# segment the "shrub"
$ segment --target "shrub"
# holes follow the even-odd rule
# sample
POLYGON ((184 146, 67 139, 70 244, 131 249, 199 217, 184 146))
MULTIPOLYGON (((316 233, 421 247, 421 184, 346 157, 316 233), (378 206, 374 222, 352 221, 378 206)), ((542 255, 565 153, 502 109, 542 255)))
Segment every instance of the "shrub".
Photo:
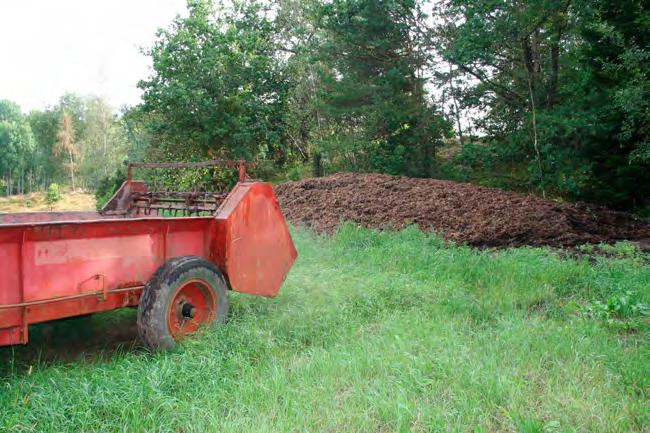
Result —
POLYGON ((126 179, 126 175, 123 170, 117 170, 114 175, 102 178, 99 182, 97 189, 95 193, 97 210, 100 210, 109 200, 126 179))
POLYGON ((58 184, 53 183, 48 186, 45 196, 45 201, 51 208, 56 202, 60 201, 62 197, 60 191, 58 184))

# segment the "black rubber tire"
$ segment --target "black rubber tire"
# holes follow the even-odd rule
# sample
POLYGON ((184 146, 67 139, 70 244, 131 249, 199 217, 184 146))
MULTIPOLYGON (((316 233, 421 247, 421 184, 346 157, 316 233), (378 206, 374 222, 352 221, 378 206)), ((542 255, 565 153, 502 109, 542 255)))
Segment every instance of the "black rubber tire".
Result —
POLYGON ((209 325, 226 321, 229 306, 227 285, 223 276, 216 266, 200 257, 192 256, 183 256, 169 260, 156 271, 144 288, 138 307, 137 321, 138 331, 141 340, 150 350, 167 350, 175 347, 177 343, 168 328, 167 319, 167 311, 178 288, 193 279, 200 279, 207 283, 216 299, 216 313, 213 321, 209 325))

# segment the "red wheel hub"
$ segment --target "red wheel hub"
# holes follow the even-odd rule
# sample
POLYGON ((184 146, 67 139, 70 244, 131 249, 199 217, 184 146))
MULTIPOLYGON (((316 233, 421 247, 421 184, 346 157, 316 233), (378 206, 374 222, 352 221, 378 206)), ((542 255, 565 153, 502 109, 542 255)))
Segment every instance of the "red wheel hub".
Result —
POLYGON ((180 340, 186 335, 197 331, 202 327, 210 324, 215 318, 217 309, 216 296, 209 284, 202 280, 198 279, 194 279, 185 283, 177 289, 169 306, 167 314, 167 323, 169 331, 175 340, 180 340))

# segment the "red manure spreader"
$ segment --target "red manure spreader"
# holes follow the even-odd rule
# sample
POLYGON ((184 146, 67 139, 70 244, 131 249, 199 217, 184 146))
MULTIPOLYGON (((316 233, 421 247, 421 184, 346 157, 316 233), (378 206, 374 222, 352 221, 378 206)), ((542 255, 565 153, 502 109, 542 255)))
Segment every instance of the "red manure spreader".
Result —
POLYGON ((202 327, 224 321, 228 314, 228 290, 262 296, 276 296, 297 254, 270 183, 249 180, 243 161, 214 160, 196 163, 131 163, 128 168, 128 178, 100 212, 40 212, 0 214, 0 345, 27 344, 29 324, 82 315, 124 307, 137 307, 138 330, 143 343, 152 349, 166 349, 202 327), (132 179, 132 167, 174 169, 223 166, 239 169, 239 180, 230 192, 189 192, 151 191, 145 182, 132 179))

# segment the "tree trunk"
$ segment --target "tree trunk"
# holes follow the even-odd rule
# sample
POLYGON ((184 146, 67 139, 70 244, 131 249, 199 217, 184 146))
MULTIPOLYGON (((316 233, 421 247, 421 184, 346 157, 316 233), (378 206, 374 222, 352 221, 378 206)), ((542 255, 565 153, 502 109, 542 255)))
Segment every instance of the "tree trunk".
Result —
POLYGON ((554 41, 550 49, 551 61, 551 74, 548 92, 547 93, 547 104, 548 108, 554 107, 557 90, 559 71, 559 57, 560 51, 559 46, 560 32, 558 32, 557 40, 554 41))
MULTIPOLYGON (((543 182, 544 173, 541 155, 539 148, 537 132, 536 111, 535 100, 532 85, 532 80, 529 74, 528 81, 528 85, 530 98, 530 102, 532 114, 533 139, 533 143, 539 170, 542 181, 543 182)), ((542 185, 542 195, 544 198, 546 197, 544 188, 542 185)))
MULTIPOLYGON (((527 74, 527 80, 529 95, 529 100, 532 117, 533 143, 535 155, 538 165, 540 176, 543 179, 544 172, 538 140, 536 115, 535 92, 539 69, 538 54, 539 51, 538 46, 538 30, 533 31, 533 39, 531 44, 531 37, 527 36, 522 39, 522 55, 527 74)), ((545 198, 545 191, 542 186, 542 194, 545 198)))
POLYGON ((315 177, 322 177, 324 173, 323 172, 322 157, 320 153, 321 152, 314 152, 312 162, 312 176, 315 177))
POLYGON ((450 77, 450 85, 452 92, 452 98, 454 106, 455 114, 456 121, 457 125, 459 140, 461 146, 464 150, 464 141, 462 128, 461 126, 460 115, 455 89, 453 82, 453 72, 451 63, 449 65, 450 77))
POLYGON ((75 187, 75 179, 74 172, 75 170, 74 165, 74 161, 73 157, 72 152, 69 152, 70 167, 71 183, 72 188, 72 192, 75 192, 76 188, 75 187))

